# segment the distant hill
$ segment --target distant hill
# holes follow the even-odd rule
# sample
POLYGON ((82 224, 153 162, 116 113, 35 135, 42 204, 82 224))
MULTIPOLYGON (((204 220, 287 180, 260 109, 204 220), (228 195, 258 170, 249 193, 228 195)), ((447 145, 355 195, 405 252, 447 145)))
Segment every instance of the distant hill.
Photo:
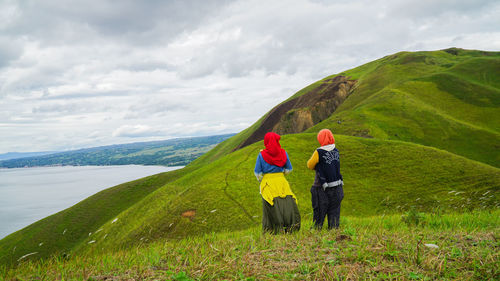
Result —
POLYGON ((306 168, 306 161, 317 146, 316 133, 322 128, 331 128, 340 151, 345 195, 341 214, 362 217, 380 215, 401 214, 411 209, 428 212, 466 212, 480 209, 491 210, 500 208, 500 52, 451 49, 428 52, 403 52, 388 56, 353 69, 327 77, 301 90, 273 109, 249 128, 226 140, 182 169, 142 179, 105 190, 68 209, 39 221, 0 240, 0 262, 16 264, 20 256, 36 252, 25 260, 37 259, 49 256, 87 255, 132 249, 141 244, 209 233, 252 228, 260 224, 262 212, 258 183, 253 174, 256 156, 263 147, 262 136, 268 129, 283 134, 281 143, 288 152, 294 169, 288 178, 297 199, 303 220, 311 220, 310 186, 315 174, 306 168))
POLYGON ((48 151, 44 152, 11 152, 0 154, 0 161, 5 160, 13 159, 17 159, 29 157, 40 156, 52 154, 57 153, 57 151, 48 151))
POLYGON ((146 165, 184 166, 212 148, 217 144, 234 135, 234 134, 221 135, 201 137, 172 139, 163 141, 141 142, 106 146, 54 153, 47 155, 35 156, 12 159, 0 161, 0 167, 11 168, 42 166, 67 165, 77 166, 90 165, 125 165, 129 164, 146 165))

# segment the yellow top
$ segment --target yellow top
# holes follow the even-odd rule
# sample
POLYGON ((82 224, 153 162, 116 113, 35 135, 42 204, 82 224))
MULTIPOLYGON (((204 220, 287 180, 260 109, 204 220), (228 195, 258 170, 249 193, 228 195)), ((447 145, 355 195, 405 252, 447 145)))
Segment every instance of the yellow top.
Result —
POLYGON ((319 160, 319 155, 317 150, 316 149, 311 157, 307 162, 307 167, 312 170, 314 170, 316 165, 318 164, 319 160))
POLYGON ((297 199, 293 192, 292 192, 288 182, 285 177, 283 173, 268 173, 264 174, 263 178, 260 184, 260 192, 263 199, 273 206, 274 205, 273 198, 278 197, 284 198, 288 195, 291 195, 297 202, 297 199))

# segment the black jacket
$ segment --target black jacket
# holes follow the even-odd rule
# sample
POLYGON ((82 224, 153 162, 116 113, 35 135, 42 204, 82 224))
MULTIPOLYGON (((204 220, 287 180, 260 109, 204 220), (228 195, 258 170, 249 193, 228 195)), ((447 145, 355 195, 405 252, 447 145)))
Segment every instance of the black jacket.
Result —
POLYGON ((319 161, 315 168, 317 173, 316 173, 319 180, 321 186, 326 189, 328 187, 335 187, 343 184, 343 178, 340 172, 340 158, 338 149, 333 146, 324 146, 317 149, 319 161))

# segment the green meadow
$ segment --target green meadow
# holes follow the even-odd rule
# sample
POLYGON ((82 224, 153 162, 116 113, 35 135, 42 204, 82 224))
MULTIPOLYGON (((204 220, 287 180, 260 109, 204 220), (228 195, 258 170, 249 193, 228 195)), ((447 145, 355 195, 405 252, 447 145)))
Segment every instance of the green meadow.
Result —
POLYGON ((212 233, 179 239, 156 241, 152 243, 140 243, 131 248, 121 249, 108 253, 93 252, 68 258, 54 257, 40 262, 24 261, 19 267, 4 271, 5 279, 28 280, 347 280, 493 280, 500 275, 499 252, 494 250, 500 246, 498 234, 500 230, 500 212, 496 210, 445 214, 438 213, 414 214, 410 212, 400 215, 357 217, 345 216, 341 218, 341 228, 336 231, 312 231, 310 221, 303 223, 301 231, 286 235, 263 235, 259 226, 239 231, 212 233), (403 219, 411 217, 411 223, 403 219))
MULTIPOLYGON (((289 154, 294 169, 288 179, 295 194, 303 220, 302 230, 291 235, 262 235, 260 229, 262 209, 258 183, 253 173, 256 158, 263 145, 262 141, 234 150, 258 128, 265 116, 247 129, 228 139, 182 169, 123 184, 103 191, 68 209, 37 222, 0 240, 0 263, 5 279, 84 279, 96 280, 163 279, 182 280, 201 279, 262 280, 429 279, 499 279, 498 235, 499 231, 500 190, 500 53, 457 49, 440 51, 393 54, 340 74, 357 81, 349 96, 329 118, 300 133, 282 136, 281 144, 289 154), (315 173, 307 169, 305 163, 317 146, 316 133, 323 128, 330 128, 334 134, 341 158, 345 197, 342 203, 341 228, 337 231, 311 231, 310 187, 315 173), (437 249, 424 244, 436 244, 437 249)), ((298 96, 315 89, 321 80, 294 94, 298 96)))

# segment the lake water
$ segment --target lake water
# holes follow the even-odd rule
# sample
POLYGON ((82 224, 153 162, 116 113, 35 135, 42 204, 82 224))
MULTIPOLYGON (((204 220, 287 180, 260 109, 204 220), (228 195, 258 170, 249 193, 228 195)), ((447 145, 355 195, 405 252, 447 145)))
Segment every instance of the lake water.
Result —
POLYGON ((77 166, 24 168, 14 169, 0 169, 0 239, 40 219, 65 209, 102 190, 119 184, 151 175, 180 168, 182 167, 123 165, 125 166, 77 166))

